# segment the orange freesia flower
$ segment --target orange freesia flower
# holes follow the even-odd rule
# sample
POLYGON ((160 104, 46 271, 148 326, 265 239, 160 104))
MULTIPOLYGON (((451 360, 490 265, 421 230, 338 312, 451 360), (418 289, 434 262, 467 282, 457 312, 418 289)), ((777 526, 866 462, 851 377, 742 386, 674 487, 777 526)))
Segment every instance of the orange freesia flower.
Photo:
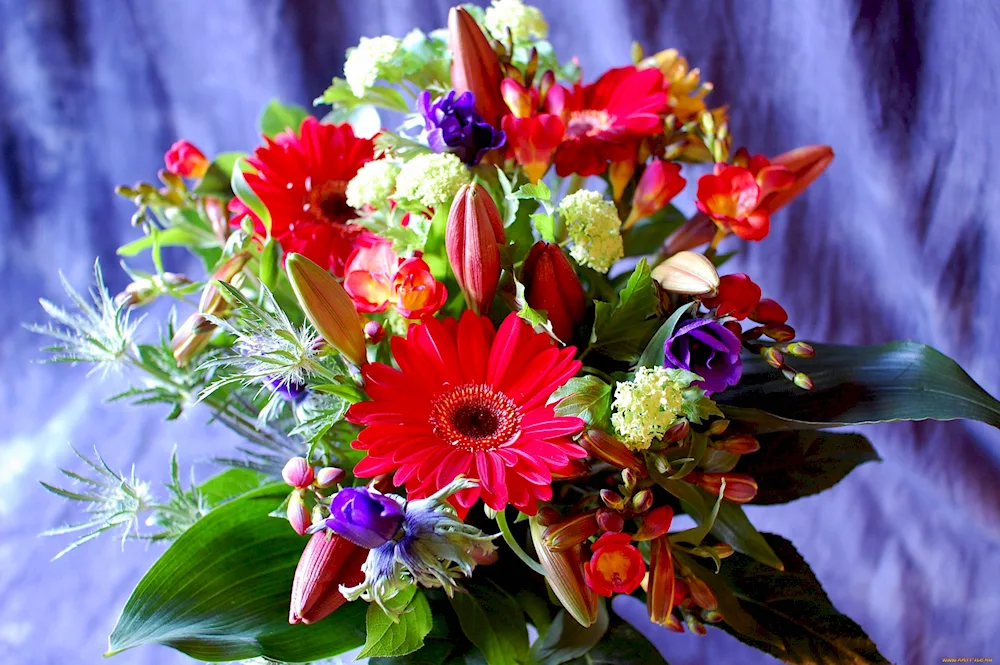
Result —
POLYGON ((356 249, 347 263, 344 286, 359 312, 369 313, 384 312, 391 304, 404 318, 417 319, 435 312, 443 305, 447 297, 446 287, 434 279, 427 264, 421 258, 400 259, 387 243, 379 243, 373 247, 356 249))
POLYGON ((586 583, 599 594, 608 597, 615 593, 631 593, 640 585, 646 572, 646 565, 642 555, 637 548, 630 544, 631 536, 623 533, 606 533, 597 540, 592 547, 592 557, 585 567, 586 583))

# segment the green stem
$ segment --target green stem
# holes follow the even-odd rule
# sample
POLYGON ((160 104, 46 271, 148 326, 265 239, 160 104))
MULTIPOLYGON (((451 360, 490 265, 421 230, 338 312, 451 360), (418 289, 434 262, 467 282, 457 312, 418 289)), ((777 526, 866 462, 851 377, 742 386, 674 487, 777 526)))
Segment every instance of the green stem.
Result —
POLYGON ((544 568, 524 551, 514 537, 507 522, 505 514, 505 510, 501 510, 496 513, 496 520, 506 542, 512 550, 529 568, 543 576, 548 575, 544 568))

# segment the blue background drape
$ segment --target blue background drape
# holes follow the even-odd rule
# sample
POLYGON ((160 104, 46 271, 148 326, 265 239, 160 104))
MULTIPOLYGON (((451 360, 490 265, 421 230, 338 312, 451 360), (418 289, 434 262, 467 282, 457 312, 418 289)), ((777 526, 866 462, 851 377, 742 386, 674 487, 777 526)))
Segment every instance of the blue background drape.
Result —
MULTIPOLYGON (((168 145, 183 136, 209 153, 253 147, 257 114, 272 96, 307 105, 342 67, 344 51, 363 35, 404 35, 413 25, 427 30, 444 25, 448 1, 320 0, 0 0, 0 368, 0 654, 17 663, 98 663, 120 606, 160 549, 102 538, 54 563, 47 562, 66 542, 35 535, 75 517, 74 508, 42 491, 36 480, 55 481, 59 465, 81 470, 68 445, 86 451, 97 445, 109 463, 160 483, 173 445, 202 478, 212 471, 203 461, 234 444, 234 437, 195 408, 177 423, 163 423, 160 410, 101 403, 127 379, 86 377, 86 369, 32 364, 40 341, 19 327, 22 322, 42 320, 38 297, 62 301, 57 269, 79 288, 87 288, 94 254, 101 257, 113 291, 128 281, 116 267, 115 247, 136 235, 129 223, 130 205, 112 195, 113 185, 153 179, 168 145)), ((775 217, 771 236, 733 261, 787 308, 802 338, 854 343, 910 339, 930 344, 956 358, 988 391, 1000 393, 1000 357, 996 346, 1000 259, 1000 131, 996 122, 1000 11, 994 3, 971 0, 827 0, 769 1, 537 0, 551 23, 551 40, 560 54, 578 54, 588 81, 608 67, 628 62, 632 39, 651 50, 676 46, 717 85, 712 100, 730 105, 735 141, 769 156, 809 142, 833 145, 838 159, 808 193, 775 217)), ((893 663, 932 663, 948 657, 1000 657, 996 618, 1000 610, 1000 434, 977 424, 919 423, 867 428, 885 462, 860 468, 832 491, 784 506, 748 510, 760 528, 789 537, 812 565, 837 607, 858 621, 893 663)), ((673 665, 712 662, 773 663, 714 629, 706 638, 651 632, 673 665)), ((184 663, 188 659, 165 648, 148 647, 116 658, 127 663, 184 663)))

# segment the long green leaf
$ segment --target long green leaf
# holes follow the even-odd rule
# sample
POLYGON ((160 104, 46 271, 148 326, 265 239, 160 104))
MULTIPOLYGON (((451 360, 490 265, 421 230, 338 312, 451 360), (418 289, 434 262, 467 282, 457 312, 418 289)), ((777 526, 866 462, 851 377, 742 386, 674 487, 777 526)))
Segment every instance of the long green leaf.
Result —
POLYGON ((217 155, 208 168, 205 175, 195 188, 194 192, 199 195, 206 196, 215 196, 229 199, 232 195, 231 182, 232 172, 239 158, 245 156, 245 153, 237 152, 225 152, 217 155))
POLYGON ((606 633, 609 623, 609 614, 603 599, 599 605, 598 619, 589 627, 582 626, 564 610, 559 611, 544 637, 536 641, 531 650, 533 662, 539 665, 560 665, 584 655, 597 645, 606 633))
POLYGON ((142 579, 127 602, 109 640, 109 655, 145 644, 168 645, 198 659, 215 662, 263 657, 286 662, 306 662, 333 656, 364 644, 366 602, 349 603, 321 622, 310 626, 287 624, 292 577, 306 541, 294 533, 285 521, 267 516, 288 492, 287 486, 274 485, 250 493, 218 507, 196 523, 168 548, 142 579))
POLYGON ((523 613, 516 601, 492 582, 480 582, 471 581, 466 584, 469 593, 457 593, 450 599, 464 634, 482 653, 489 665, 521 665, 529 661, 529 641, 523 613))
POLYGON ((867 438, 859 434, 818 431, 790 431, 757 435, 762 449, 754 453, 742 456, 736 470, 750 475, 756 480, 759 490, 752 503, 759 504, 771 504, 784 503, 828 489, 840 481, 858 465, 872 461, 880 461, 879 456, 867 438))
POLYGON ((745 410, 733 411, 724 408, 729 416, 756 425, 757 431, 769 431, 872 423, 903 420, 942 420, 965 419, 978 420, 1000 428, 1000 403, 984 390, 954 361, 928 346, 910 342, 898 342, 879 346, 814 345, 817 354, 811 359, 793 359, 795 368, 811 376, 815 388, 806 391, 796 388, 775 369, 756 358, 745 361, 743 378, 737 386, 715 396, 720 404, 745 410))
POLYGON ((728 623, 718 624, 725 630, 744 642, 788 663, 800 665, 880 665, 888 663, 871 640, 856 623, 836 610, 817 579, 801 556, 787 540, 768 533, 765 538, 785 564, 785 571, 779 571, 761 564, 741 554, 736 554, 726 560, 721 573, 739 600, 741 607, 772 635, 780 639, 777 645, 747 633, 728 623))
POLYGON ((618 617, 612 617, 611 625, 601 641, 584 656, 571 662, 575 665, 667 665, 666 661, 654 645, 640 632, 618 617))

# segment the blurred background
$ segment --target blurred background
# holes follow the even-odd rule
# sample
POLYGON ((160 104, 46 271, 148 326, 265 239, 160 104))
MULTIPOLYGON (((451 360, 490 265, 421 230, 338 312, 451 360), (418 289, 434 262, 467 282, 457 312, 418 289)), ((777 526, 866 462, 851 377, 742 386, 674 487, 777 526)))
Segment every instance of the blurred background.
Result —
MULTIPOLYGON (((361 37, 443 27, 449 3, 444 0, 213 0, 0 0, 0 369, 0 656, 11 663, 96 665, 125 598, 161 550, 105 536, 53 563, 48 562, 69 540, 36 537, 41 531, 79 518, 75 508, 43 491, 37 480, 56 481, 58 466, 82 470, 69 445, 87 453, 96 445, 113 468, 129 469, 157 485, 166 480, 171 449, 202 479, 214 471, 207 459, 232 447, 235 437, 196 408, 170 424, 160 409, 102 402, 126 384, 125 377, 86 377, 86 368, 38 365, 40 340, 20 324, 43 320, 38 297, 64 302, 57 272, 80 290, 90 286, 93 258, 100 255, 112 293, 129 281, 117 267, 115 248, 138 233, 128 225, 133 207, 113 194, 114 185, 154 179, 164 152, 176 138, 188 138, 207 154, 254 147, 257 115, 271 98, 308 105, 342 68, 345 50, 361 37)), ((997 106, 1000 6, 975 0, 824 0, 772 1, 536 0, 550 22, 550 40, 562 56, 578 55, 588 82, 607 68, 628 63, 633 39, 651 51, 675 46, 717 86, 710 101, 730 104, 733 143, 770 156, 812 142, 833 145, 838 157, 825 175, 774 220, 770 238, 748 248, 730 267, 751 274, 769 296, 785 304, 801 338, 858 344, 910 339, 933 345, 954 358, 988 391, 1000 394, 1000 358, 996 342, 1000 297, 1000 178, 997 106)), ((900 663, 936 663, 952 657, 1000 657, 1000 547, 1000 434, 983 425, 919 423, 866 428, 885 461, 861 467, 830 492, 788 505, 748 510, 758 528, 788 537, 808 560, 836 606, 861 624, 889 660, 900 663)), ((715 629, 703 638, 648 629, 672 665, 713 662, 774 663, 715 629)), ((145 646, 111 662, 164 665, 191 662, 166 648, 145 646)), ((183 273, 187 265, 171 254, 166 268, 183 273)))

